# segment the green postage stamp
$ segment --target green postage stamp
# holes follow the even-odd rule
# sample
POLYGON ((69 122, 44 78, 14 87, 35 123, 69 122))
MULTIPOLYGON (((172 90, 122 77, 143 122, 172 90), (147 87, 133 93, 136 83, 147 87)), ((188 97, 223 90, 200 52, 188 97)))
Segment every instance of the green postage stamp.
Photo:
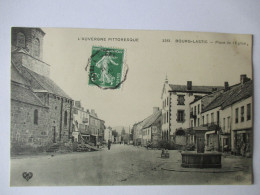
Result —
POLYGON ((91 59, 89 73, 89 85, 95 85, 101 88, 106 89, 114 89, 119 88, 123 81, 122 71, 123 71, 124 60, 125 54, 125 49, 109 48, 105 47, 93 46, 92 49, 91 59))

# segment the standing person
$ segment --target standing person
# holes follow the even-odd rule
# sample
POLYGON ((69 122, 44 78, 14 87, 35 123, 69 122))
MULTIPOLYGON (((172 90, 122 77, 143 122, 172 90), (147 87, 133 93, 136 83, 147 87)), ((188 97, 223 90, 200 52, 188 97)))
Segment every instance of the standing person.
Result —
POLYGON ((110 150, 111 146, 111 141, 109 139, 108 144, 108 150, 110 150))

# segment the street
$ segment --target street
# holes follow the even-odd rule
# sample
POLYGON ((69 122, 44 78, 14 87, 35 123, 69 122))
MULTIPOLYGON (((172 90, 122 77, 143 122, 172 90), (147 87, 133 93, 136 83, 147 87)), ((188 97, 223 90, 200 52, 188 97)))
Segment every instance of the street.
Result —
POLYGON ((186 185, 199 184, 250 184, 245 182, 250 181, 251 171, 250 159, 234 156, 222 156, 222 169, 207 169, 181 168, 181 155, 179 151, 175 150, 169 151, 170 155, 170 159, 164 159, 160 158, 161 150, 147 150, 146 148, 129 145, 112 144, 111 150, 105 148, 101 151, 93 152, 77 152, 66 154, 43 155, 39 156, 25 157, 20 156, 11 158, 11 186, 67 186, 90 185, 167 185, 182 184, 186 185), (33 172, 33 177, 28 181, 22 177, 23 172, 33 172))

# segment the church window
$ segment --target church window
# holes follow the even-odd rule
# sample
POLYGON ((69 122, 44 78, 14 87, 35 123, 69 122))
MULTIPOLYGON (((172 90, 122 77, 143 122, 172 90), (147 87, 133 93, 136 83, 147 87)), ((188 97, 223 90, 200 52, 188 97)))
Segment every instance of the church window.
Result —
POLYGON ((38 110, 36 108, 34 111, 34 124, 37 125, 38 125, 38 110))
POLYGON ((22 32, 18 32, 17 35, 17 41, 16 46, 20 48, 25 48, 25 36, 22 32))
POLYGON ((67 111, 65 111, 64 116, 64 126, 67 126, 67 111))
POLYGON ((40 55, 40 42, 38 38, 34 39, 33 38, 34 50, 34 55, 37 57, 41 56, 40 55))

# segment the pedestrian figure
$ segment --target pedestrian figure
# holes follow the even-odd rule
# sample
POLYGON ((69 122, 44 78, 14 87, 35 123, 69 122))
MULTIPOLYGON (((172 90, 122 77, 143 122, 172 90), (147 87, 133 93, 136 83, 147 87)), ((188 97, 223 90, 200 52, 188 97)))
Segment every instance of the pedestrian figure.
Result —
POLYGON ((109 139, 108 144, 108 150, 110 150, 111 146, 111 141, 109 139))

